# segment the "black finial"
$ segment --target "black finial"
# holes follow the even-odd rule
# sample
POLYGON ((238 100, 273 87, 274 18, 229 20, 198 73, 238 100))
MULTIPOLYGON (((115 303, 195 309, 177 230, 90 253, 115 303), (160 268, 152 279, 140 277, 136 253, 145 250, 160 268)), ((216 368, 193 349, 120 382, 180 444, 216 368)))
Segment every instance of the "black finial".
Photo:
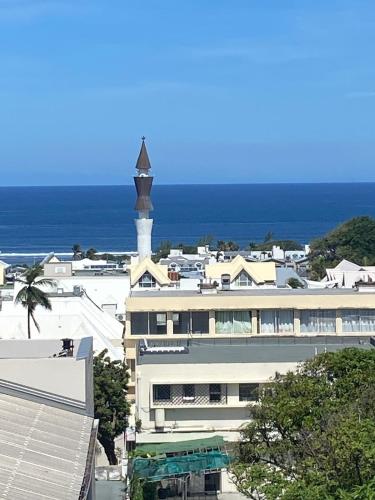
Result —
POLYGON ((145 141, 146 137, 145 136, 141 136, 143 137, 141 138, 143 142, 145 141))

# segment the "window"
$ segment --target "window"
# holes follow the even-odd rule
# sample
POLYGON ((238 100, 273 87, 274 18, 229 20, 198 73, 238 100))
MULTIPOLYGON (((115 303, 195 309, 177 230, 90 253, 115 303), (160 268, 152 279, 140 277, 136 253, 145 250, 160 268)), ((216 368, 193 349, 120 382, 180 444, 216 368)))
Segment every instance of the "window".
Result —
POLYGON ((153 397, 154 401, 170 401, 171 399, 171 386, 167 384, 161 384, 159 385, 154 385, 153 388, 153 397))
POLYGON ((146 312, 133 312, 135 313, 131 313, 131 334, 134 335, 147 335, 149 330, 148 329, 148 313, 146 312))
POLYGON ((191 315, 191 329, 192 333, 200 334, 209 332, 209 313, 207 312, 192 312, 191 315))
POLYGON ((216 321, 216 333, 233 334, 251 333, 252 329, 251 318, 251 311, 217 311, 215 315, 216 321))
POLYGON ((220 402, 221 400, 221 384, 209 384, 209 401, 212 402, 220 402))
POLYGON ((190 313, 188 312, 182 312, 178 313, 173 313, 173 333, 176 334, 186 334, 190 332, 190 313))
POLYGON ((244 271, 242 271, 237 277, 235 280, 235 285, 239 287, 247 287, 252 286, 253 281, 252 280, 248 274, 244 271))
POLYGON ((167 322, 166 313, 142 312, 135 312, 131 314, 131 331, 132 335, 152 335, 167 334, 167 322))
POLYGON ((156 287, 156 281, 154 277, 148 272, 145 272, 140 279, 138 283, 139 283, 139 287, 146 288, 152 288, 156 287))
POLYGON ((262 310, 260 313, 260 320, 261 318, 260 329, 261 333, 292 333, 294 330, 294 323, 293 325, 294 315, 293 310, 262 310))
POLYGON ((342 315, 342 328, 343 332, 375 332, 375 310, 373 309, 366 310, 362 309, 357 310, 353 309, 351 310, 342 310, 341 317, 342 315))
POLYGON ((247 383, 243 384, 239 384, 239 401, 256 401, 260 398, 258 396, 259 384, 255 383, 247 383))
POLYGON ((336 330, 336 310, 301 310, 301 332, 311 332, 334 333, 336 330))
POLYGON ((66 267, 64 266, 56 266, 55 269, 55 273, 58 274, 65 274, 66 272, 66 267))
POLYGON ((173 334, 186 334, 190 333, 197 334, 203 334, 209 332, 209 313, 205 311, 199 311, 195 312, 173 312, 173 334))
POLYGON ((187 384, 183 385, 183 399, 189 401, 194 401, 195 399, 195 385, 193 384, 187 384))

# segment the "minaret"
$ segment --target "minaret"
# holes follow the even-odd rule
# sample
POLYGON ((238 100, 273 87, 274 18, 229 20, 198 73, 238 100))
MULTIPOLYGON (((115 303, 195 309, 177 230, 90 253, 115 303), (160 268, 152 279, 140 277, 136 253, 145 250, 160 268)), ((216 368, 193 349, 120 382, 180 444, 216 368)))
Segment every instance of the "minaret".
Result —
POLYGON ((142 143, 136 166, 138 173, 138 175, 134 177, 134 180, 137 192, 137 199, 135 209, 138 213, 138 217, 135 221, 137 232, 137 249, 140 261, 152 255, 151 239, 153 219, 149 218, 149 212, 153 210, 150 194, 152 186, 153 177, 148 174, 151 167, 145 144, 145 137, 142 137, 142 143))

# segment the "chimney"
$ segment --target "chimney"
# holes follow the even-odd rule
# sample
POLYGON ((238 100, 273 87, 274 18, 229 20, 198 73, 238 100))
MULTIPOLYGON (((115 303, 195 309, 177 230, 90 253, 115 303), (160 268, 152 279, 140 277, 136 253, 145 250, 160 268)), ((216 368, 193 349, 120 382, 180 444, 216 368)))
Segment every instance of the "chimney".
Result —
POLYGON ((73 339, 69 338, 63 338, 65 339, 61 339, 62 343, 62 352, 68 357, 73 357, 74 347, 73 339))
POLYGON ((227 291, 230 290, 231 284, 231 279, 229 274, 222 274, 221 277, 221 287, 223 291, 227 291))

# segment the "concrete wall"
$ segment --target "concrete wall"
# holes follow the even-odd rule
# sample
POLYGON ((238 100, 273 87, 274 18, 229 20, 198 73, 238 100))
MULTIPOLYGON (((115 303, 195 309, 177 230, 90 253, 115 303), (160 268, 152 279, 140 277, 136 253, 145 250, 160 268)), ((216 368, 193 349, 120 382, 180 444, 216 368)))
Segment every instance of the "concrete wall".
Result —
POLYGON ((205 364, 154 364, 137 366, 136 371, 137 376, 136 403, 138 416, 142 421, 142 428, 147 431, 155 431, 155 408, 162 408, 163 404, 159 402, 155 405, 152 400, 152 384, 187 384, 218 383, 227 384, 227 405, 205 405, 204 407, 186 404, 171 407, 168 403, 164 405, 165 413, 165 427, 171 429, 175 432, 186 430, 195 430, 208 431, 224 429, 236 431, 240 425, 249 420, 248 402, 240 402, 238 396, 238 383, 265 383, 278 372, 283 373, 296 369, 297 363, 209 363, 205 364))
POLYGON ((213 295, 193 294, 186 295, 158 294, 147 296, 130 296, 127 300, 127 311, 176 311, 199 310, 220 310, 283 309, 312 309, 375 308, 375 295, 370 293, 335 293, 329 290, 325 293, 315 293, 307 289, 300 293, 284 293, 265 295, 267 294, 248 294, 230 293, 213 295))

